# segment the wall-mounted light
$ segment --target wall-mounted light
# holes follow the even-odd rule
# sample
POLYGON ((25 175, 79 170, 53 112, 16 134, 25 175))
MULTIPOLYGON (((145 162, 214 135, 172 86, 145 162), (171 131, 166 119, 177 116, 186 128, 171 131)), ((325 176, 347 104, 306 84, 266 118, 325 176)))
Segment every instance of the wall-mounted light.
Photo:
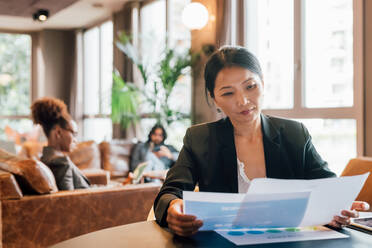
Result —
POLYGON ((185 26, 190 29, 201 29, 207 24, 208 20, 208 11, 205 6, 200 3, 196 2, 195 2, 188 4, 184 9, 182 15, 182 21, 185 26))
POLYGON ((37 21, 43 22, 47 20, 49 16, 49 11, 45 9, 40 9, 36 11, 33 15, 33 19, 37 21))

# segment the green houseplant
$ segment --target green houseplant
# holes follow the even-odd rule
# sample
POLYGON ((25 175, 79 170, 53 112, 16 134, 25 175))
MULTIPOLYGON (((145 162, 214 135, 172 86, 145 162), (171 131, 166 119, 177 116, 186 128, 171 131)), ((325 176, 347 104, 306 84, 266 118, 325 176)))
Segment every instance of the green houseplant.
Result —
POLYGON ((132 82, 125 82, 117 70, 113 75, 112 100, 112 111, 111 118, 114 123, 120 123, 123 128, 126 128, 140 119, 144 117, 156 119, 158 123, 162 123, 164 125, 168 125, 175 121, 190 118, 189 113, 185 113, 174 108, 169 103, 169 99, 179 78, 189 72, 192 64, 196 62, 199 57, 199 54, 193 54, 189 51, 180 53, 173 49, 165 47, 159 57, 160 59, 155 64, 149 65, 145 63, 143 57, 136 48, 132 45, 130 36, 123 31, 119 36, 116 45, 131 61, 135 67, 137 67, 143 81, 143 85, 135 84, 132 82), (145 105, 148 107, 145 110, 140 107, 145 105))

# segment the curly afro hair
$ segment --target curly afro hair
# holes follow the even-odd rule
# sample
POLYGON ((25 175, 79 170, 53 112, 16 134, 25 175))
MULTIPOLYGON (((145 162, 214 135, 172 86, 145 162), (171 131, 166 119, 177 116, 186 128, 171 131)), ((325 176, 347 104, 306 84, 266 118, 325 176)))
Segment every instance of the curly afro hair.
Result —
POLYGON ((54 98, 45 97, 37 100, 31 105, 32 116, 34 124, 40 124, 42 127, 47 137, 49 137, 50 132, 54 127, 54 126, 58 124, 63 128, 67 128, 71 119, 71 117, 68 112, 66 104, 62 101, 58 99, 54 98))

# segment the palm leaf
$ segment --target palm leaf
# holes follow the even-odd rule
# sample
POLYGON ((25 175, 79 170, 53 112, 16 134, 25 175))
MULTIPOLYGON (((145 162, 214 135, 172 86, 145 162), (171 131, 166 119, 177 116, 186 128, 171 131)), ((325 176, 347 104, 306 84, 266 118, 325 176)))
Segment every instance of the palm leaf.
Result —
POLYGON ((139 98, 139 88, 132 83, 127 83, 123 80, 118 71, 113 72, 113 83, 112 92, 111 109, 112 107, 111 118, 114 123, 119 123, 124 127, 122 128, 127 128, 130 124, 136 122, 139 118, 138 114, 139 98))

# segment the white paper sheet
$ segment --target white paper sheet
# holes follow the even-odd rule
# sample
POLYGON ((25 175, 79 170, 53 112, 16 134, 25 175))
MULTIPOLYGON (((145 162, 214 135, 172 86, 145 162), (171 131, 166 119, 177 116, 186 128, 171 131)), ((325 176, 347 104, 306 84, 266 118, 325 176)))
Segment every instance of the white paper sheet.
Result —
POLYGON ((213 230, 225 228, 275 228, 282 227, 315 226, 326 224, 330 222, 335 215, 340 215, 340 211, 344 209, 349 209, 353 201, 357 196, 369 174, 369 173, 362 175, 349 177, 308 180, 255 179, 252 182, 247 194, 218 193, 198 192, 183 192, 184 213, 193 215, 202 220, 204 224, 200 230, 213 230))
POLYGON ((208 192, 188 192, 183 192, 184 212, 196 216, 203 221, 203 225, 200 230, 214 230, 223 228, 270 227, 279 227, 298 226, 301 222, 305 213, 310 195, 310 192, 277 193, 273 194, 251 194, 247 199, 246 194, 206 193, 208 192))
POLYGON ((296 227, 300 225, 305 214, 310 196, 310 191, 300 192, 292 192, 268 194, 267 193, 255 194, 246 194, 241 204, 236 217, 233 223, 233 227, 248 228, 268 228, 291 227, 296 227))
POLYGON ((213 230, 221 228, 231 228, 233 222, 236 217, 237 213, 244 198, 246 194, 218 193, 183 191, 183 209, 185 214, 189 214, 194 215, 203 220, 203 225, 200 230, 213 230))
POLYGON ((342 210, 349 209, 363 186, 370 173, 364 173, 366 174, 355 176, 343 177, 308 180, 294 180, 272 179, 264 178, 251 180, 252 182, 247 193, 248 198, 249 194, 272 193, 284 193, 310 190, 311 194, 306 212, 302 222, 299 226, 313 226, 326 224, 330 222, 335 215, 340 215, 342 210))
POLYGON ((289 228, 271 229, 251 229, 229 230, 216 230, 216 232, 233 243, 237 245, 244 245, 259 244, 270 243, 289 242, 310 240, 333 239, 344 238, 348 238, 348 236, 344 234, 337 232, 323 226, 317 226, 315 227, 289 228))

